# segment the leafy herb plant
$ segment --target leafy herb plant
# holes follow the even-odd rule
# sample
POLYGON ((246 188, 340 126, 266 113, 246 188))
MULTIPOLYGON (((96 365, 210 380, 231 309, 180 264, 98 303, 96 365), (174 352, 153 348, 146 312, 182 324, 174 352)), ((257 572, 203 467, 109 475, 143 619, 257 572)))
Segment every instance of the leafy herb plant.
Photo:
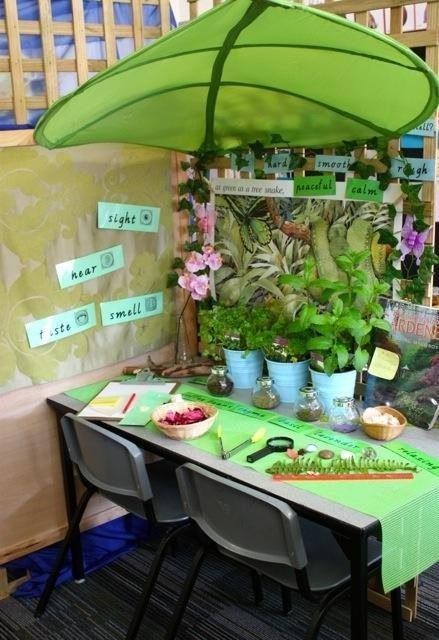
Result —
POLYGON ((362 269, 362 262, 369 257, 369 251, 351 252, 336 257, 336 263, 343 276, 343 280, 334 281, 315 277, 316 267, 314 258, 306 257, 303 275, 284 275, 280 277, 280 283, 289 286, 303 296, 303 304, 290 328, 291 333, 307 336, 306 342, 307 348, 311 353, 312 365, 315 369, 324 371, 329 375, 354 368, 358 371, 362 370, 369 361, 369 347, 374 329, 390 330, 390 325, 383 317, 383 310, 378 298, 389 290, 389 284, 379 282, 362 269))

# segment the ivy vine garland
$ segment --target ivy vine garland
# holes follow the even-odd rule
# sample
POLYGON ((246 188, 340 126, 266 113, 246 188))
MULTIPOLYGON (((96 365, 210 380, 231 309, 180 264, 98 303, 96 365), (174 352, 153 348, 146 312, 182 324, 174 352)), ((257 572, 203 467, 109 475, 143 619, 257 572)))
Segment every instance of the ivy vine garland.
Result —
MULTIPOLYGON (((386 261, 386 268, 382 278, 390 284, 396 279, 399 284, 399 296, 403 299, 419 304, 423 303, 426 290, 431 280, 433 268, 439 261, 432 246, 425 246, 421 255, 414 265, 414 256, 411 264, 403 263, 399 269, 393 265, 404 256, 399 247, 401 241, 390 229, 380 229, 379 244, 388 245, 391 249, 386 261)), ((179 199, 178 211, 188 211, 191 219, 188 229, 190 238, 196 231, 196 227, 193 223, 194 215, 194 203, 208 203, 210 199, 210 187, 206 176, 208 168, 212 163, 217 154, 209 153, 180 164, 182 169, 187 172, 187 179, 178 185, 179 199)), ((390 171, 392 158, 388 151, 389 140, 374 138, 365 142, 351 141, 345 142, 336 150, 338 154, 347 155, 357 149, 376 150, 376 159, 358 158, 349 165, 349 170, 354 171, 360 178, 365 179, 375 176, 382 191, 386 190, 393 179, 390 171)), ((409 213, 413 219, 413 232, 420 235, 431 227, 425 220, 425 203, 418 197, 423 183, 410 183, 410 178, 414 173, 413 168, 407 160, 402 171, 406 177, 400 180, 400 186, 408 205, 409 213)), ((247 163, 246 154, 252 150, 256 159, 270 160, 275 152, 265 149, 257 140, 245 149, 234 149, 236 167, 239 172, 247 163)), ((293 151, 292 145, 278 134, 272 134, 271 139, 274 149, 290 151, 289 170, 293 171, 306 166, 307 158, 293 151)), ((187 241, 184 251, 200 251, 199 241, 187 241)), ((168 277, 168 286, 175 286, 178 278, 177 271, 172 271, 168 277)), ((171 267, 172 270, 182 268, 182 261, 177 257, 171 267)), ((397 212, 393 204, 388 205, 390 217, 394 218, 397 212)), ((264 172, 256 167, 254 174, 256 178, 264 178, 264 172)))

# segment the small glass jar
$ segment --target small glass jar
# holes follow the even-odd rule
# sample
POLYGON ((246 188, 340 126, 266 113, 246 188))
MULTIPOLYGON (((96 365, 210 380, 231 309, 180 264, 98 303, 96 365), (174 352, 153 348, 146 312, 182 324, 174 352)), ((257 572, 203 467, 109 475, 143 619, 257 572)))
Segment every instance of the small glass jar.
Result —
POLYGON ((267 376, 257 377, 252 393, 252 402, 256 407, 264 409, 272 409, 276 407, 280 404, 280 396, 275 386, 271 377, 267 376))
POLYGON ((210 394, 214 396, 229 396, 233 390, 233 381, 228 375, 226 366, 220 365, 212 366, 211 372, 207 379, 206 386, 210 394))
POLYGON ((307 385, 299 389, 299 395, 294 407, 294 413, 297 418, 305 422, 313 422, 317 421, 322 417, 324 410, 323 405, 318 396, 317 392, 312 385, 307 385))
POLYGON ((333 405, 329 413, 329 422, 331 427, 334 431, 346 433, 354 431, 358 428, 360 418, 358 410, 356 406, 354 398, 350 397, 335 397, 333 400, 333 405))

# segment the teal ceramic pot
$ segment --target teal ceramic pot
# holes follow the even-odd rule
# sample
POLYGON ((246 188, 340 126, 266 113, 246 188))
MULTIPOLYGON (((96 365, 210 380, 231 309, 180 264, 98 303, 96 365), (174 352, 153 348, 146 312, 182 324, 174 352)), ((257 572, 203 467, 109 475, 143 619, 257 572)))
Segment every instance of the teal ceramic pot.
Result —
POLYGON ((296 402, 299 392, 300 387, 304 386, 310 381, 309 366, 310 360, 291 363, 281 362, 277 362, 266 359, 269 376, 273 379, 275 385, 280 395, 281 402, 288 403, 292 403, 296 402))
POLYGON ((252 389, 254 385, 256 378, 262 375, 264 359, 262 351, 258 350, 248 351, 238 351, 227 349, 223 349, 229 375, 233 382, 235 388, 240 389, 252 389))
POLYGON ((324 406, 325 412, 328 415, 333 405, 333 401, 334 397, 352 397, 354 396, 357 373, 355 370, 335 373, 330 376, 323 372, 320 372, 310 369, 312 383, 320 399, 324 406))

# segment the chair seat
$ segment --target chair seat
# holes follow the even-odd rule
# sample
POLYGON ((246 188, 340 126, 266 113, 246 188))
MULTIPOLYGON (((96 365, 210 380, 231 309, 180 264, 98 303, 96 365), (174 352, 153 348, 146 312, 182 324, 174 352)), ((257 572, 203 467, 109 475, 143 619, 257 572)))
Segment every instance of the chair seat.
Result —
MULTIPOLYGON (((313 522, 299 518, 300 524, 308 558, 307 571, 310 588, 313 592, 322 592, 339 586, 350 579, 350 562, 332 534, 330 530, 313 522)), ((285 586, 292 589, 298 590, 295 572, 291 567, 281 564, 262 562, 235 554, 226 549, 218 546, 218 550, 225 555, 232 558, 238 562, 257 570, 285 586)), ((381 557, 381 546, 375 539, 369 539, 368 556, 368 564, 372 563, 381 557)))

